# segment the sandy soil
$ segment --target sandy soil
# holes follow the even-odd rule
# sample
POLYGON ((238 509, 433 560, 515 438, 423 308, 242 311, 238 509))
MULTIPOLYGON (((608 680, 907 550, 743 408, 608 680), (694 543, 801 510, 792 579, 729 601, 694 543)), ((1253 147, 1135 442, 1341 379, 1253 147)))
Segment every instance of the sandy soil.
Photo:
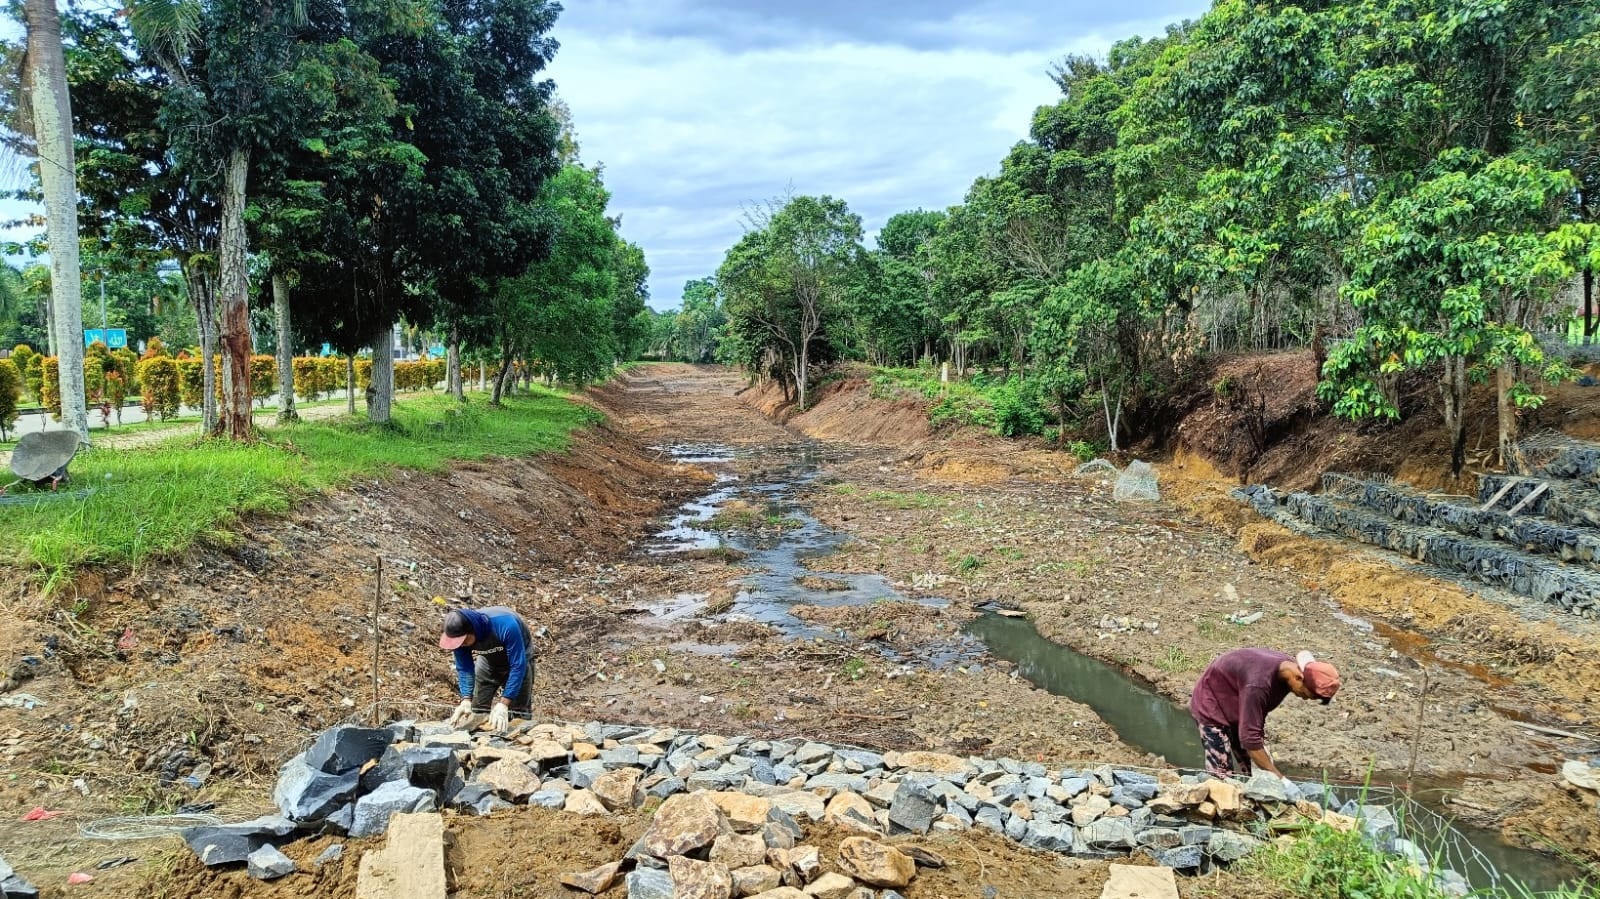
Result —
MULTIPOLYGON (((1179 491, 1178 501, 1135 509, 1111 503, 1108 484, 1071 478, 1072 459, 967 434, 930 440, 914 408, 877 409, 842 387, 853 411, 816 410, 814 419, 860 440, 851 419, 872 415, 879 445, 857 444, 830 456, 805 501, 816 516, 854 539, 817 569, 881 573, 904 595, 945 600, 795 610, 801 620, 830 629, 831 640, 794 640, 740 617, 735 597, 747 568, 735 552, 648 554, 640 548, 675 506, 712 488, 710 471, 673 461, 669 446, 712 443, 746 450, 730 467, 747 484, 781 478, 802 437, 761 415, 741 379, 715 367, 647 366, 590 395, 610 419, 563 456, 470 463, 441 476, 404 476, 328 497, 283 520, 251 522, 241 541, 133 572, 100 572, 47 601, 12 574, 0 639, 7 671, 26 653, 45 658, 23 689, 50 703, 34 710, 0 709, 0 822, 6 859, 47 886, 112 856, 139 855, 142 863, 109 870, 72 894, 241 896, 345 895, 352 876, 341 867, 271 889, 198 869, 168 842, 110 844, 77 838, 77 826, 108 815, 210 801, 231 819, 261 811, 277 765, 326 725, 370 711, 374 564, 383 557, 378 684, 382 712, 422 717, 453 705, 450 666, 433 645, 443 601, 514 604, 539 627, 535 714, 542 718, 643 722, 716 732, 809 737, 882 748, 917 747, 1049 761, 1155 762, 1126 745, 1086 706, 1034 689, 1007 664, 950 649, 980 603, 995 601, 1024 610, 1047 637, 1136 672, 1179 701, 1214 653, 1242 643, 1313 649, 1345 670, 1347 692, 1329 709, 1292 700, 1271 719, 1275 749, 1285 761, 1347 773, 1409 767, 1424 669, 1429 683, 1416 770, 1431 781, 1468 782, 1463 794, 1486 820, 1573 807, 1548 772, 1563 746, 1518 729, 1510 713, 1582 729, 1595 711, 1577 698, 1551 697, 1534 677, 1543 660, 1503 666, 1469 640, 1416 639, 1433 621, 1373 620, 1373 632, 1332 615, 1344 598, 1323 576, 1273 562, 1179 491), (53 822, 13 823, 34 805, 66 812, 53 822), (198 790, 180 784, 199 765, 211 766, 198 790), (1230 625, 1228 615, 1263 610, 1255 625, 1230 625), (1158 622, 1159 633, 1118 624, 1119 617, 1158 622)), ((470 873, 514 862, 506 847, 538 847, 556 864, 609 861, 635 821, 576 828, 564 816, 522 809, 484 825, 458 822, 451 863, 463 896, 499 896, 503 881, 470 873)), ((1097 895, 1101 878, 1086 869, 978 837, 951 851, 950 883, 908 896, 969 895, 960 884, 999 883, 1001 895, 1097 895)), ((543 895, 537 876, 519 895, 543 895)))

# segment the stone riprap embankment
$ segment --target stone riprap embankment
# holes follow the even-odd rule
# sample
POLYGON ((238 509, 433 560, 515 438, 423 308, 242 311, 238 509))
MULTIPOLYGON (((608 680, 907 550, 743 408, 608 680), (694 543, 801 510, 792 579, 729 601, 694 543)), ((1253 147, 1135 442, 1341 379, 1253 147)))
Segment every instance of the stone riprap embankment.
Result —
POLYGON ((1264 773, 1244 783, 1108 766, 1058 769, 1035 762, 962 757, 925 751, 879 752, 797 740, 761 740, 612 724, 525 724, 502 737, 407 721, 383 728, 337 727, 283 766, 274 795, 280 814, 234 825, 192 828, 183 837, 205 865, 246 865, 252 876, 271 878, 293 874, 294 866, 277 848, 309 832, 368 837, 384 832, 392 815, 443 809, 478 817, 529 804, 586 816, 625 813, 657 803, 649 829, 625 855, 601 867, 562 877, 572 889, 598 893, 625 879, 631 899, 680 895, 892 899, 925 866, 943 864, 936 854, 902 837, 986 828, 1034 849, 1091 859, 1111 859, 1139 853, 1180 872, 1197 872, 1238 861, 1263 843, 1247 830, 1284 820, 1362 829, 1389 848, 1397 848, 1394 820, 1383 808, 1349 805, 1340 812, 1328 811, 1294 785, 1264 773), (832 859, 804 842, 808 822, 856 832, 832 859))
MULTIPOLYGON (((1236 489, 1233 494, 1267 518, 1302 533, 1334 535, 1398 553, 1460 574, 1581 617, 1600 619, 1600 531, 1527 514, 1535 506, 1505 499, 1510 492, 1492 494, 1480 505, 1467 498, 1426 494, 1391 482, 1331 474, 1324 478, 1325 493, 1283 492, 1261 484, 1236 489)), ((1523 497, 1543 498, 1528 491, 1523 497)))

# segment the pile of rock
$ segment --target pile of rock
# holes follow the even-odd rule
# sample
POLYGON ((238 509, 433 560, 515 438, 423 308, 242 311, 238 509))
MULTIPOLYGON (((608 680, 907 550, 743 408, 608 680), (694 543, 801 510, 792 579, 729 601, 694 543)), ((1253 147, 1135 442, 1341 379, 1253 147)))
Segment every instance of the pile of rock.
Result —
POLYGON ((1033 849, 1106 860, 1140 853, 1181 872, 1196 872, 1239 860, 1262 843, 1243 828, 1270 818, 1320 822, 1347 829, 1376 820, 1378 810, 1347 808, 1368 821, 1326 810, 1286 781, 1262 773, 1245 784, 1121 768, 1051 769, 1037 762, 962 757, 923 751, 881 753, 814 742, 729 737, 614 724, 525 724, 503 736, 405 722, 384 728, 337 727, 282 767, 274 796, 281 814, 233 825, 193 828, 183 835, 205 865, 247 863, 252 875, 267 878, 291 873, 295 865, 277 848, 305 833, 333 832, 361 838, 383 833, 392 814, 447 809, 478 816, 524 804, 594 815, 626 812, 660 800, 650 832, 621 860, 599 869, 570 875, 570 886, 585 890, 627 875, 631 897, 670 896, 672 882, 729 882, 729 891, 678 895, 793 896, 796 889, 819 895, 859 897, 862 889, 902 887, 933 856, 878 842, 882 837, 987 828, 1033 849), (859 834, 829 869, 815 847, 802 846, 802 823, 821 822, 859 834))

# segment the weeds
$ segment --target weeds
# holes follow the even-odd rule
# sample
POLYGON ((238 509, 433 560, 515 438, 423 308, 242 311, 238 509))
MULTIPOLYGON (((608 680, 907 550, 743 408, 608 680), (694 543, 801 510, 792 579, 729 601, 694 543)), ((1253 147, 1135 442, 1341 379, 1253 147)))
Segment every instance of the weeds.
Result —
POLYGON ((848 678, 853 681, 858 680, 862 677, 866 670, 867 665, 864 659, 858 656, 847 660, 842 667, 842 673, 848 678))
POLYGON ((1175 674, 1190 670, 1195 665, 1195 660, 1186 653, 1182 648, 1175 646, 1168 646, 1164 653, 1155 663, 1157 668, 1165 672, 1175 674))
POLYGON ((943 506, 944 502, 937 497, 924 491, 917 491, 909 493, 887 490, 877 490, 864 495, 866 499, 879 505, 898 510, 927 509, 943 506))
POLYGON ((968 554, 956 560, 952 563, 952 567, 959 573, 970 573, 976 571, 982 567, 984 563, 982 559, 976 555, 968 554))

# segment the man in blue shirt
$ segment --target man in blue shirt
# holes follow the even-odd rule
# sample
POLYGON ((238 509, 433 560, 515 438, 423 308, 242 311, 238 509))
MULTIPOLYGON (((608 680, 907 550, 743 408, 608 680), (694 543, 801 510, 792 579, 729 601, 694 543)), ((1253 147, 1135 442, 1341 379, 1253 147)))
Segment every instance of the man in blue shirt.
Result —
POLYGON ((453 651, 460 694, 464 698, 448 722, 455 726, 467 726, 475 714, 489 712, 488 724, 499 734, 508 728, 510 712, 514 711, 531 718, 531 700, 535 666, 530 632, 526 620, 508 607, 490 607, 481 610, 455 609, 446 615, 439 647, 453 651))

